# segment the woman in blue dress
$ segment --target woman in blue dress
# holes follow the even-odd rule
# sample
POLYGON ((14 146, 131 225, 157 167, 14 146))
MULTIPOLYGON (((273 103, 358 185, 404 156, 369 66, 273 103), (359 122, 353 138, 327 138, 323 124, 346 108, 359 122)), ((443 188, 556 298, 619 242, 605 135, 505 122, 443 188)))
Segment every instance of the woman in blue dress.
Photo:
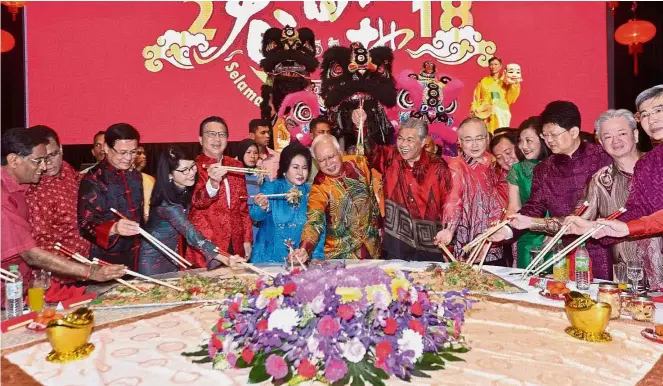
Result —
MULTIPOLYGON (((243 163, 244 167, 249 168, 256 168, 259 157, 259 151, 256 142, 252 139, 244 139, 238 143, 237 148, 238 150, 236 158, 243 163)), ((248 199, 247 205, 250 208, 254 202, 253 196, 259 193, 262 182, 262 177, 254 174, 245 174, 246 184, 248 199)), ((252 228, 253 232, 253 243, 255 246, 258 230, 258 224, 254 219, 252 228)))
MULTIPOLYGON (((292 143, 284 148, 281 152, 277 179, 273 181, 268 181, 263 184, 260 193, 255 197, 255 201, 249 212, 252 219, 260 223, 259 229, 255 244, 250 261, 255 264, 268 263, 284 263, 289 253, 289 249, 285 242, 290 241, 295 248, 299 245, 302 231, 307 218, 307 207, 310 189, 310 185, 307 180, 312 161, 309 149, 298 143, 292 143), (266 195, 288 193, 293 187, 301 192, 301 199, 295 203, 289 203, 285 197, 266 197, 266 195)), ((325 240, 324 230, 313 254, 313 258, 324 259, 324 244, 325 240)))
MULTIPOLYGON (((222 264, 229 265, 244 260, 238 256, 226 257, 215 252, 216 246, 202 235, 187 218, 187 214, 191 201, 193 186, 196 180, 197 172, 197 167, 193 157, 186 155, 182 149, 176 146, 169 146, 160 156, 157 167, 157 174, 156 183, 152 192, 149 219, 144 229, 172 250, 177 252, 181 235, 186 240, 189 248, 196 248, 204 255, 209 269, 215 268, 222 264)), ((179 267, 175 262, 144 238, 141 242, 138 264, 138 271, 143 274, 152 275, 178 271, 179 267)))

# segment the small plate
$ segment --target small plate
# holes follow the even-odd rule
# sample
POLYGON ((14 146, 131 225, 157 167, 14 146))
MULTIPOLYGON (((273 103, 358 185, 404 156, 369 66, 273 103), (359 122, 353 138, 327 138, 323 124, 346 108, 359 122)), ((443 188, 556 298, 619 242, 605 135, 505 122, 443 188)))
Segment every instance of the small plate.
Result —
POLYGON ((641 335, 647 339, 655 342, 663 344, 663 336, 655 334, 654 330, 652 328, 648 328, 641 331, 641 335))
POLYGON ((551 300, 564 301, 565 299, 564 295, 562 294, 554 295, 550 293, 543 290, 542 290, 538 293, 542 296, 546 298, 551 300))
POLYGON ((32 322, 26 326, 27 329, 38 332, 44 332, 47 326, 33 321, 34 322, 32 322))

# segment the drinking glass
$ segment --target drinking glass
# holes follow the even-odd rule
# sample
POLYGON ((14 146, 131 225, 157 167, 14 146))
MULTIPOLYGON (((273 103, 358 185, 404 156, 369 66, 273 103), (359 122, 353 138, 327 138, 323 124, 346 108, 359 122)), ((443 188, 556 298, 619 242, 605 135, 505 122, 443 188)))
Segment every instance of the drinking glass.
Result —
POLYGON ((613 279, 616 284, 618 284, 619 289, 623 291, 627 290, 628 281, 627 274, 627 267, 625 263, 618 263, 613 266, 613 279))
POLYGON ((633 283, 633 293, 637 295, 639 292, 639 282, 643 277, 643 271, 642 262, 639 260, 634 260, 627 263, 627 276, 633 283))
POLYGON ((49 288, 51 276, 50 272, 43 270, 32 270, 30 287, 28 289, 28 305, 31 310, 37 312, 41 312, 44 306, 44 300, 45 290, 49 288))

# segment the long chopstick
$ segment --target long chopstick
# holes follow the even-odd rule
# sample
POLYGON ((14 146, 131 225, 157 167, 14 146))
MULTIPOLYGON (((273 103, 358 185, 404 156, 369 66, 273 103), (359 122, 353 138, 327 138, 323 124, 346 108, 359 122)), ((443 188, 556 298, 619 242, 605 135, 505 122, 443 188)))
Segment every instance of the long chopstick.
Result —
POLYGON ((486 258, 491 248, 493 243, 492 242, 488 242, 488 243, 479 263, 478 271, 480 272, 484 264, 486 258))
MULTIPOLYGON (((192 267, 192 264, 171 249, 153 236, 146 231, 140 227, 138 227, 139 233, 145 238, 152 244, 163 252, 168 257, 176 263, 184 268, 188 268, 187 265, 192 267)), ((111 211, 119 217, 123 219, 128 220, 128 218, 114 208, 110 208, 111 211)))
MULTIPOLYGON (((546 269, 560 261, 571 251, 595 234, 596 232, 604 227, 604 225, 599 225, 594 227, 588 231, 566 247, 561 251, 556 254, 547 262, 533 272, 532 275, 538 275, 546 269)), ((623 207, 618 210, 606 218, 608 220, 612 220, 618 218, 622 214, 626 212, 626 209, 623 207)))
POLYGON ((447 245, 441 244, 439 245, 438 245, 442 250, 445 255, 453 262, 457 261, 453 255, 446 246, 447 245))
POLYGON ((2 268, 0 268, 0 273, 5 276, 16 279, 17 277, 18 279, 18 275, 2 268))
MULTIPOLYGON (((240 262, 240 265, 260 275, 268 276, 273 277, 274 275, 264 270, 263 270, 252 264, 244 262, 240 262)), ((225 257, 231 258, 232 257, 228 253, 217 248, 215 248, 215 252, 225 257)))
POLYGON ((475 245, 482 244, 494 233, 496 232, 509 222, 509 220, 504 220, 507 212, 507 208, 503 208, 499 219, 499 223, 492 227, 487 228, 482 234, 478 236, 473 240, 465 246, 463 247, 463 251, 466 252, 470 251, 475 245))
MULTIPOLYGON (((566 231, 570 227, 570 223, 562 227, 531 262, 526 268, 521 277, 522 279, 543 260, 546 254, 552 249, 559 239, 561 239, 566 231)), ((584 201, 582 205, 574 212, 574 216, 579 216, 583 214, 585 210, 589 207, 589 201, 584 201)))
MULTIPOLYGON (((289 249, 290 254, 291 253, 295 251, 294 250, 291 243, 291 240, 287 240, 286 239, 285 244, 289 249)), ((305 265, 303 264, 299 258, 297 258, 297 260, 300 265, 303 271, 307 269, 305 265)), ((291 261, 291 271, 294 270, 294 264, 292 260, 291 261)))
MULTIPOLYGON (((71 258, 83 264, 93 265, 93 262, 81 255, 77 253, 71 251, 61 245, 58 241, 54 247, 54 248, 59 251, 63 252, 71 258)), ((115 281, 136 291, 140 293, 145 293, 144 291, 137 287, 122 279, 118 278, 115 281)))
MULTIPOLYGON (((181 292, 185 290, 180 287, 175 286, 163 281, 156 279, 150 277, 130 270, 125 268, 125 273, 135 277, 144 279, 144 280, 168 287, 181 292)), ((97 258, 93 258, 93 263, 106 266, 111 264, 97 258)))
POLYGON ((15 279, 11 277, 3 276, 5 275, 0 274, 0 279, 13 283, 15 282, 15 279))

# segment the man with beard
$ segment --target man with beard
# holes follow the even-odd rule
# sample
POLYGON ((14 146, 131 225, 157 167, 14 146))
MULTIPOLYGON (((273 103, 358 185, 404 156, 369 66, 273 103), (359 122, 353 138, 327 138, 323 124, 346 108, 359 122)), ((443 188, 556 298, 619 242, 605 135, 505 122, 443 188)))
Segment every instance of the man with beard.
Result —
POLYGON ((441 253, 433 238, 442 228, 444 206, 448 193, 451 189, 451 176, 446 162, 439 158, 431 158, 424 148, 424 141, 428 134, 428 123, 421 119, 411 118, 401 124, 395 146, 387 146, 373 145, 370 154, 371 166, 383 175, 383 191, 386 217, 384 227, 383 254, 385 259, 399 259, 419 261, 441 261, 441 253))

